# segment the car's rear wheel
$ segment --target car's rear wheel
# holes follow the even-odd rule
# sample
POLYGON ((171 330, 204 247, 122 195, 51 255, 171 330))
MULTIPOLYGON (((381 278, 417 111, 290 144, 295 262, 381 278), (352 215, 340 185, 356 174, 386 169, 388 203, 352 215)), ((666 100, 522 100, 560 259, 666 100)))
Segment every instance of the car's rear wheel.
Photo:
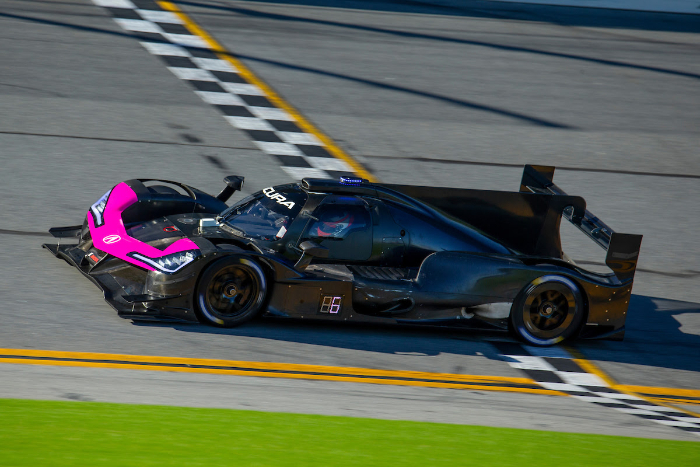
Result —
POLYGON ((526 286, 514 303, 511 312, 511 328, 519 338, 530 344, 541 346, 550 346, 561 342, 575 334, 582 324, 585 314, 583 297, 577 285, 569 279, 561 276, 544 276, 535 280, 526 286))
POLYGON ((266 276, 260 265, 250 258, 239 256, 228 256, 213 263, 204 271, 198 283, 195 297, 197 314, 201 321, 219 327, 233 327, 241 324, 251 319, 262 310, 265 304, 268 289, 266 276))

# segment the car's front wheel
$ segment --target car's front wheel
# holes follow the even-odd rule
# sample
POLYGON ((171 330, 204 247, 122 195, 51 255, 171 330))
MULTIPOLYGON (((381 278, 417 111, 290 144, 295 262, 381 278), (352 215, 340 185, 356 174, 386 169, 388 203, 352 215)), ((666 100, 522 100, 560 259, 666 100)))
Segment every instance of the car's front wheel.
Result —
POLYGON ((583 297, 577 285, 569 279, 561 276, 544 276, 535 280, 526 286, 515 301, 511 310, 511 328, 519 338, 530 344, 541 346, 550 346, 561 342, 575 334, 582 324, 585 314, 583 297))
POLYGON ((241 324, 251 319, 262 310, 265 304, 268 289, 266 276, 260 265, 250 258, 242 256, 228 256, 212 263, 204 272, 198 283, 195 297, 197 314, 201 321, 219 327, 233 327, 241 324))

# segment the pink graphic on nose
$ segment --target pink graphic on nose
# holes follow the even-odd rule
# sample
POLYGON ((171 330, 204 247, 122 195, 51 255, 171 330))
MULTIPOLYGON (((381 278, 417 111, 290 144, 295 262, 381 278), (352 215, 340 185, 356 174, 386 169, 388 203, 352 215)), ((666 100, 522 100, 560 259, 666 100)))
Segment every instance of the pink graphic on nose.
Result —
POLYGON ((127 184, 122 182, 115 187, 110 194, 103 213, 104 224, 97 228, 89 210, 87 219, 94 246, 105 252, 137 266, 153 271, 154 267, 129 256, 130 253, 138 253, 149 258, 155 259, 180 252, 199 249, 193 241, 183 238, 168 246, 164 251, 138 240, 128 235, 122 219, 122 213, 130 206, 139 200, 137 195, 127 184))

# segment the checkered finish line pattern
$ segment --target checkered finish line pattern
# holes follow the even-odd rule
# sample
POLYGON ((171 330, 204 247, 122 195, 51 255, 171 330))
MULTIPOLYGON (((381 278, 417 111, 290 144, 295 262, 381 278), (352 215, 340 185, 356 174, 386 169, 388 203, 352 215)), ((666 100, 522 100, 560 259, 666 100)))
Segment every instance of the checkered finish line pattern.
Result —
POLYGON ((119 26, 139 40, 142 46, 150 53, 161 58, 167 67, 175 76, 191 85, 197 95, 205 102, 215 107, 231 125, 247 134, 258 148, 279 161, 283 170, 293 178, 336 178, 342 175, 354 175, 353 170, 348 163, 333 156, 316 136, 302 130, 289 112, 274 105, 260 87, 248 81, 229 61, 222 59, 203 38, 191 32, 180 17, 172 12, 163 10, 155 0, 91 0, 97 5, 107 9, 119 26))
POLYGON ((599 376, 586 372, 567 351, 561 348, 539 348, 505 342, 492 342, 499 352, 500 356, 512 367, 521 370, 540 385, 545 388, 562 392, 580 400, 610 408, 664 425, 674 427, 700 436, 700 418, 694 417, 674 408, 658 405, 636 396, 620 392, 612 388, 599 376))

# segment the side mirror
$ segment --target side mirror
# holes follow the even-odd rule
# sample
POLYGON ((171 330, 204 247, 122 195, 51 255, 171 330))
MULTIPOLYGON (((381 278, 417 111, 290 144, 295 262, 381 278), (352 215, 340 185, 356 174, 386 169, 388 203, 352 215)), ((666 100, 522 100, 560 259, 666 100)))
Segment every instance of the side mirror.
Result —
POLYGON ((244 183, 244 176, 231 175, 224 178, 224 182, 228 185, 218 194, 216 198, 223 202, 227 201, 235 191, 240 191, 244 183))
POLYGON ((327 258, 330 252, 329 249, 316 243, 312 241, 303 241, 299 246, 303 252, 302 256, 300 258, 295 265, 296 269, 302 270, 306 269, 314 257, 323 258, 327 258))

